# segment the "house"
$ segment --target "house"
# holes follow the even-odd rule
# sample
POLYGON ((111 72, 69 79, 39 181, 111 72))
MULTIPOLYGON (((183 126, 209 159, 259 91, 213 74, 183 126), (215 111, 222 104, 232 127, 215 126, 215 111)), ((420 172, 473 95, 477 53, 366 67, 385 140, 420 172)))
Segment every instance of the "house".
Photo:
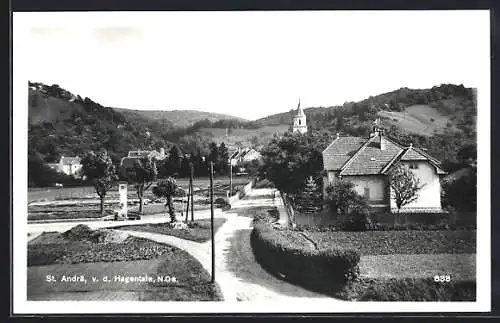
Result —
POLYGON ((230 155, 231 165, 234 166, 255 160, 259 160, 263 157, 262 156, 258 151, 252 148, 239 148, 231 154, 230 155))
POLYGON ((168 157, 168 153, 167 155, 164 148, 160 148, 159 152, 155 150, 143 150, 129 151, 127 156, 122 158, 120 164, 120 168, 124 175, 127 176, 133 167, 135 160, 146 157, 150 157, 158 160, 162 160, 168 157))
POLYGON ((61 157, 58 163, 51 163, 45 164, 49 167, 61 173, 63 173, 67 175, 70 175, 76 178, 81 178, 81 170, 82 166, 80 157, 73 157, 61 156, 61 157))
POLYGON ((322 152, 325 175, 323 179, 324 183, 323 187, 325 195, 327 185, 339 179, 350 181, 355 184, 355 189, 358 193, 367 197, 371 208, 381 211, 388 211, 395 212, 397 209, 389 183, 388 172, 395 163, 399 162, 410 169, 423 186, 419 192, 416 200, 401 208, 401 212, 423 212, 427 213, 442 212, 441 205, 441 177, 447 173, 442 169, 438 160, 430 156, 426 152, 411 145, 406 147, 386 137, 381 129, 375 127, 369 138, 365 138, 346 136, 339 136, 322 152))

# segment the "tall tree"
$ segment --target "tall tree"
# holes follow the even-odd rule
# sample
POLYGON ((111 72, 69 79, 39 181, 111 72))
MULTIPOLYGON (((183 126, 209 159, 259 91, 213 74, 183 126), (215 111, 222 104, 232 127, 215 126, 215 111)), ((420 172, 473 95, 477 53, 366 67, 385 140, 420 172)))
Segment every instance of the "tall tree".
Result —
POLYGON ((144 194, 149 188, 157 178, 158 173, 155 161, 154 159, 148 156, 135 160, 133 166, 133 171, 129 172, 129 176, 128 180, 133 183, 136 190, 137 195, 139 199, 139 213, 142 214, 143 212, 144 198, 144 194))
POLYGON ((228 173, 229 164, 228 166, 229 154, 228 149, 224 143, 223 141, 219 146, 218 151, 218 159, 219 164, 217 165, 216 163, 217 168, 220 173, 224 174, 228 173))
POLYGON ((399 212, 402 207, 414 201, 418 198, 418 194, 421 189, 424 185, 420 185, 418 177, 417 179, 412 171, 407 167, 398 162, 391 168, 388 174, 392 197, 393 197, 399 212))
POLYGON ((209 154, 207 160, 209 162, 213 162, 215 166, 219 164, 219 149, 216 143, 215 142, 211 142, 209 146, 209 154))
POLYGON ((177 145, 173 145, 169 151, 168 162, 168 170, 167 172, 171 175, 175 174, 179 172, 181 167, 183 155, 182 156, 182 152, 180 149, 177 145))
POLYGON ((92 184, 100 198, 100 213, 104 215, 104 201, 107 193, 114 185, 118 179, 115 167, 110 157, 105 150, 103 151, 95 153, 91 151, 81 160, 82 168, 83 173, 92 184))
POLYGON ((302 213, 314 215, 321 209, 321 196, 316 182, 312 176, 310 176, 305 183, 303 192, 299 195, 298 202, 299 209, 302 213))
POLYGON ((153 194, 158 197, 162 197, 166 198, 166 206, 168 210, 170 217, 170 223, 176 222, 175 210, 173 202, 171 197, 178 196, 183 196, 185 193, 183 189, 179 186, 174 178, 170 177, 163 180, 158 181, 156 185, 152 189, 153 194))
POLYGON ((263 162, 261 169, 261 174, 274 183, 279 190, 285 193, 295 194, 300 192, 309 176, 318 177, 323 168, 322 163, 322 151, 330 141, 328 135, 324 135, 312 132, 308 134, 304 134, 287 132, 281 137, 276 137, 262 150, 263 162))

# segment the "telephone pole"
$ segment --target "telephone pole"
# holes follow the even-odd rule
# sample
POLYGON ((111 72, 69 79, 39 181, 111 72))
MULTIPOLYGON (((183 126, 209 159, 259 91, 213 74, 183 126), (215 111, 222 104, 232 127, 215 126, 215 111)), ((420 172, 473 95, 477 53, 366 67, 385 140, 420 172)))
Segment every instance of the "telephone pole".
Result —
POLYGON ((232 196, 232 172, 233 174, 232 169, 232 161, 233 160, 229 159, 230 171, 230 178, 229 191, 229 195, 232 196))
POLYGON ((210 194, 211 216, 211 247, 212 273, 211 282, 215 284, 215 251, 214 230, 214 211, 213 190, 213 162, 210 162, 210 194))
POLYGON ((194 200, 193 183, 194 169, 192 161, 189 163, 190 173, 189 184, 191 195, 191 220, 193 223, 194 219, 194 200))

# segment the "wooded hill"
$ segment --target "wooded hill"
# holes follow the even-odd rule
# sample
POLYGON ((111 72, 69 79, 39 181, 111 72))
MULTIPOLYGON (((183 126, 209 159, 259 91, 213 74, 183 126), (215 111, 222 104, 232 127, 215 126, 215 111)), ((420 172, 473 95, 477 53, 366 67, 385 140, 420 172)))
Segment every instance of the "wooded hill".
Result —
MULTIPOLYGON (((292 122, 295 107, 288 112, 276 114, 251 122, 225 115, 191 111, 137 111, 105 107, 87 97, 83 98, 67 91, 56 85, 49 86, 44 84, 29 82, 29 123, 28 144, 30 157, 43 162, 55 162, 62 155, 68 156, 81 155, 90 150, 107 149, 115 164, 132 149, 158 149, 163 146, 167 151, 175 142, 184 152, 199 151, 207 155, 210 142, 224 142, 230 145, 265 145, 275 134, 284 132, 292 122), (180 119, 184 120, 185 127, 178 127, 180 119)), ((476 145, 476 90, 459 85, 445 84, 428 89, 412 89, 404 88, 368 98, 359 102, 347 102, 340 106, 305 108, 309 128, 333 135, 337 133, 359 136, 368 136, 372 129, 374 120, 380 117, 389 135, 407 144, 411 143, 426 148, 428 152, 446 163, 449 170, 453 171, 453 165, 457 163, 457 154, 462 148, 476 145)))

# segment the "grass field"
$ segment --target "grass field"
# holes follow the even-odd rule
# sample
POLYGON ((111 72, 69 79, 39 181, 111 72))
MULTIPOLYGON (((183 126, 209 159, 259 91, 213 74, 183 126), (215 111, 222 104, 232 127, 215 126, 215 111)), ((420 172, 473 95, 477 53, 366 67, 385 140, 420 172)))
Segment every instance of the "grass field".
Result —
MULTIPOLYGON (((28 220, 49 220, 91 218, 97 218, 101 217, 99 210, 100 201, 92 187, 77 187, 79 188, 44 189, 34 189, 29 191, 28 220)), ((209 178, 198 178, 193 181, 194 191, 194 206, 195 210, 203 210, 209 208, 209 199, 208 194, 209 182, 209 178)), ((114 189, 108 192, 105 201, 105 216, 114 214, 118 206, 119 194, 115 187, 114 189)), ((229 189, 229 179, 226 177, 214 180, 214 198, 226 197, 226 193, 229 189)), ((143 215, 167 213, 164 203, 150 203, 144 206, 143 211, 143 215)), ((138 199, 133 185, 129 185, 128 189, 129 211, 133 213, 138 210, 138 199)), ((233 179, 233 192, 241 188, 251 180, 247 177, 235 177, 233 179)), ((183 209, 185 212, 185 197, 174 199, 176 212, 180 213, 183 209)), ((151 188, 144 194, 144 198, 153 201, 158 200, 152 193, 151 188)), ((178 179, 178 184, 187 190, 189 183, 188 179, 178 179)))
MULTIPOLYGON (((98 197, 93 186, 86 186, 82 187, 49 188, 28 188, 28 203, 36 201, 49 201, 69 199, 80 199, 88 197, 97 199, 98 197)), ((201 178, 195 178, 193 182, 194 189, 206 190, 209 186, 209 177, 203 177, 201 178)), ((214 186, 229 185, 229 180, 228 176, 218 177, 217 175, 214 179, 214 186)), ((245 176, 233 176, 233 184, 235 185, 248 183, 251 179, 245 176)), ((113 199, 119 197, 118 188, 116 186, 108 192, 107 198, 113 199)), ((182 188, 187 189, 190 181, 187 179, 181 178, 176 181, 182 188)), ((137 198, 133 185, 128 185, 128 198, 137 198)), ((153 197, 151 189, 146 192, 146 197, 153 197)))
POLYGON ((468 254, 476 252, 476 230, 459 230, 453 231, 449 230, 417 231, 406 230, 404 231, 376 231, 354 232, 304 232, 309 237, 316 242, 319 248, 323 248, 331 246, 355 249, 363 256, 368 255, 420 254, 468 254))
MULTIPOLYGON (((195 220, 194 223, 189 223, 190 228, 188 231, 182 230, 175 230, 170 227, 168 223, 167 223, 136 225, 121 227, 116 227, 117 230, 121 228, 132 231, 140 231, 164 234, 178 237, 184 239, 193 241, 201 243, 211 240, 211 226, 210 219, 201 219, 199 220, 195 220)), ((223 218, 214 218, 214 233, 216 233, 221 226, 227 221, 223 218)))
POLYGON ((436 109, 426 105, 414 105, 406 108, 404 112, 386 111, 379 111, 379 116, 387 118, 383 122, 395 125, 400 128, 408 131, 414 133, 426 136, 431 136, 435 133, 440 133, 445 129, 448 122, 452 123, 452 128, 454 123, 449 116, 444 116, 436 109))
POLYGON ((349 283, 341 289, 334 292, 334 296, 350 300, 379 301, 475 301, 476 259, 476 230, 447 230, 419 231, 406 230, 402 231, 331 232, 321 232, 307 231, 303 232, 307 237, 314 241, 319 249, 331 248, 354 249, 360 253, 360 279, 349 283), (432 279, 436 276, 450 276, 450 281, 445 283, 436 282, 432 279))
POLYGON ((73 229, 73 235, 69 238, 63 234, 46 233, 30 242, 28 248, 27 292, 28 300, 136 300, 171 301, 223 300, 219 288, 210 283, 210 276, 191 255, 175 247, 133 237, 126 238, 121 242, 92 243, 82 235, 92 236, 97 231, 79 230, 73 229), (151 276, 151 280, 132 280, 125 277, 151 276), (81 281, 65 281, 64 277, 83 277, 81 281), (47 276, 54 277, 53 281, 47 281, 47 276))

